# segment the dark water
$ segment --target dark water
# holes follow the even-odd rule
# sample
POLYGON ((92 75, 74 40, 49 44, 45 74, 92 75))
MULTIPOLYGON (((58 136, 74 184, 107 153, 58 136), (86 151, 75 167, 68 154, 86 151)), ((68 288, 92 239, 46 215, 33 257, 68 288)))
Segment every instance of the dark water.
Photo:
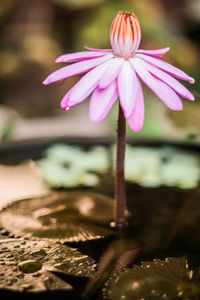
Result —
MULTIPOLYGON (((2 238, 16 238, 24 237, 31 240, 36 238, 43 239, 48 239, 54 242, 61 242, 70 247, 78 249, 81 253, 89 256, 98 264, 102 265, 102 257, 108 252, 107 259, 109 272, 111 273, 116 261, 109 258, 109 247, 113 245, 113 241, 119 238, 119 234, 109 226, 114 219, 114 202, 113 198, 114 190, 113 179, 112 175, 108 174, 101 177, 100 185, 96 188, 72 189, 67 191, 59 190, 53 191, 53 196, 40 198, 23 200, 15 203, 0 214, 1 228, 0 233, 2 238), (20 219, 26 216, 30 217, 30 219, 37 220, 40 224, 39 228, 34 227, 35 225, 28 225, 24 222, 23 226, 18 226, 20 219), (81 211, 82 203, 82 198, 95 206, 88 215, 81 211), (44 213, 41 213, 40 209, 45 208, 50 209, 44 213), (90 199, 87 198, 89 194, 90 199)), ((127 226, 120 236, 121 241, 132 240, 132 247, 138 249, 131 254, 133 259, 122 264, 122 267, 132 266, 136 264, 140 265, 141 261, 151 261, 156 258, 163 259, 167 257, 179 257, 186 256, 191 268, 196 269, 200 267, 200 188, 185 191, 177 188, 164 187, 154 188, 144 188, 135 184, 128 183, 126 187, 127 203, 127 226)), ((44 250, 33 251, 32 260, 27 262, 38 270, 33 271, 38 272, 41 268, 40 264, 34 264, 34 259, 45 256, 44 250)), ((31 298, 30 294, 25 291, 19 294, 7 289, 0 292, 4 296, 31 298)), ((59 291, 46 291, 45 294, 41 293, 37 293, 38 297, 49 297, 50 294, 58 295, 61 299, 65 297, 65 292, 59 291)), ((75 291, 68 292, 67 299, 81 299, 76 287, 75 291)), ((125 242, 122 248, 126 254, 130 249, 125 242)), ((73 282, 73 286, 76 286, 76 279, 73 281, 71 277, 66 280, 73 282)), ((21 263, 21 269, 27 267, 26 263, 21 263)), ((46 286, 50 285, 50 281, 46 280, 46 286)), ((92 299, 97 299, 95 295, 92 299)), ((103 265, 102 269, 106 270, 103 265)), ((111 255, 115 256, 115 252, 111 255)), ((193 299, 200 299, 197 297, 193 299)))

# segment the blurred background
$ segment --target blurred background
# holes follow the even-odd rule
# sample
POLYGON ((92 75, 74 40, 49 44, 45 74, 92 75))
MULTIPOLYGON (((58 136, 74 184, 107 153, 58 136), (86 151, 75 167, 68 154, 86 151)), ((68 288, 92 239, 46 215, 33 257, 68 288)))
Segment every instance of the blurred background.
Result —
POLYGON ((30 138, 73 136, 82 137, 113 137, 116 131, 117 107, 115 106, 107 118, 100 123, 91 125, 88 110, 89 101, 84 102, 68 111, 61 111, 60 106, 60 101, 69 88, 77 81, 78 77, 69 78, 62 84, 57 83, 49 86, 43 86, 42 82, 49 73, 63 66, 54 63, 55 59, 62 54, 69 52, 84 50, 84 46, 96 48, 109 48, 109 32, 111 23, 118 10, 133 11, 139 18, 142 30, 142 42, 140 48, 147 49, 155 49, 170 46, 171 50, 164 58, 191 75, 197 82, 193 85, 186 85, 196 97, 196 101, 192 103, 184 99, 184 110, 180 112, 169 111, 151 92, 145 89, 146 112, 145 125, 142 131, 136 134, 128 129, 128 137, 140 139, 162 139, 179 141, 200 142, 200 87, 199 83, 200 51, 200 0, 79 0, 0 0, 0 88, 1 92, 0 105, 0 141, 29 139, 30 138))

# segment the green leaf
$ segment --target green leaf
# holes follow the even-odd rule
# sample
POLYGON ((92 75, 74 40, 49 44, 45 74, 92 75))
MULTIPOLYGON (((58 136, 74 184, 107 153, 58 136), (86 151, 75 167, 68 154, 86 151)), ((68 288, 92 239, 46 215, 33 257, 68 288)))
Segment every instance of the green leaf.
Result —
POLYGON ((71 188, 79 186, 84 186, 91 187, 96 186, 99 182, 99 176, 95 173, 102 174, 108 171, 109 165, 109 161, 108 152, 106 148, 100 146, 91 148, 90 150, 85 151, 79 147, 61 144, 55 144, 46 150, 44 158, 38 161, 38 165, 42 173, 44 181, 52 187, 58 187, 71 188))
POLYGON ((199 299, 200 293, 200 277, 198 273, 195 273, 189 269, 187 261, 185 257, 178 258, 167 258, 164 260, 156 259, 152 262, 145 262, 140 266, 135 266, 120 275, 112 281, 109 294, 111 300, 137 300, 146 299, 150 300, 167 299, 199 299))
POLYGON ((177 187, 183 189, 191 189, 195 188, 198 184, 200 175, 200 157, 198 154, 191 151, 187 151, 173 147, 156 147, 158 148, 150 147, 133 147, 128 145, 126 148, 125 173, 126 180, 131 182, 135 182, 144 187, 157 187, 162 185, 170 187, 177 187))
POLYGON ((0 212, 0 220, 1 226, 13 234, 20 236, 46 238, 56 241, 65 242, 74 242, 98 239, 108 235, 113 234, 113 232, 108 225, 114 218, 114 201, 107 197, 96 193, 72 192, 61 192, 57 193, 52 193, 47 196, 43 197, 29 199, 18 201, 14 203, 0 212))
POLYGON ((23 291, 34 292, 39 292, 49 290, 53 291, 58 290, 64 290, 72 293, 73 288, 69 283, 65 282, 53 274, 48 271, 49 268, 53 268, 57 270, 64 269, 69 274, 79 276, 91 276, 94 274, 95 266, 94 260, 85 255, 83 255, 75 249, 62 245, 59 243, 53 243, 53 244, 43 240, 37 241, 30 241, 26 240, 20 241, 10 239, 9 241, 0 245, 0 265, 1 269, 0 274, 0 289, 3 289, 21 292, 23 291))

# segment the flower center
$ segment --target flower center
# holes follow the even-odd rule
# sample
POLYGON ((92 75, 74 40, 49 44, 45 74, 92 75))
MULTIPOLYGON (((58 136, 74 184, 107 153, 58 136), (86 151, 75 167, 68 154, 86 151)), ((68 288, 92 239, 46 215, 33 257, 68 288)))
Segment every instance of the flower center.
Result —
POLYGON ((113 21, 111 27, 110 33, 110 37, 111 45, 114 51, 114 54, 119 57, 122 57, 126 59, 132 57, 138 48, 140 43, 141 37, 141 31, 139 22, 137 18, 133 13, 128 12, 122 13, 124 12, 119 11, 113 21))

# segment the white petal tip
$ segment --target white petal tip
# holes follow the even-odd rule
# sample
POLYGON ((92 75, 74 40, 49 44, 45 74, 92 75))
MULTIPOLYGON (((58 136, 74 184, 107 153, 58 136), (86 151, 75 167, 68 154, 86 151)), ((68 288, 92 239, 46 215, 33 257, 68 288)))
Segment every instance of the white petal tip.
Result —
POLYGON ((134 128, 133 130, 134 132, 138 132, 141 131, 142 128, 134 128))
POLYGON ((191 94, 187 97, 189 98, 185 98, 191 101, 195 101, 195 97, 191 94))
POLYGON ((191 77, 190 79, 189 77, 189 81, 192 85, 193 84, 195 83, 195 79, 191 77))
POLYGON ((60 105, 61 109, 65 110, 69 110, 70 108, 66 100, 62 101, 61 101, 60 105))
POLYGON ((132 125, 129 124, 130 129, 135 132, 140 132, 142 130, 143 126, 144 125, 140 126, 142 125, 139 126, 135 125, 136 126, 132 125))
POLYGON ((93 123, 98 123, 102 120, 96 119, 92 119, 90 116, 90 121, 93 123))
POLYGON ((47 85, 51 83, 49 80, 45 79, 42 83, 43 85, 47 85))
POLYGON ((182 111, 183 109, 183 107, 177 107, 172 109, 171 107, 171 110, 176 111, 182 111))

